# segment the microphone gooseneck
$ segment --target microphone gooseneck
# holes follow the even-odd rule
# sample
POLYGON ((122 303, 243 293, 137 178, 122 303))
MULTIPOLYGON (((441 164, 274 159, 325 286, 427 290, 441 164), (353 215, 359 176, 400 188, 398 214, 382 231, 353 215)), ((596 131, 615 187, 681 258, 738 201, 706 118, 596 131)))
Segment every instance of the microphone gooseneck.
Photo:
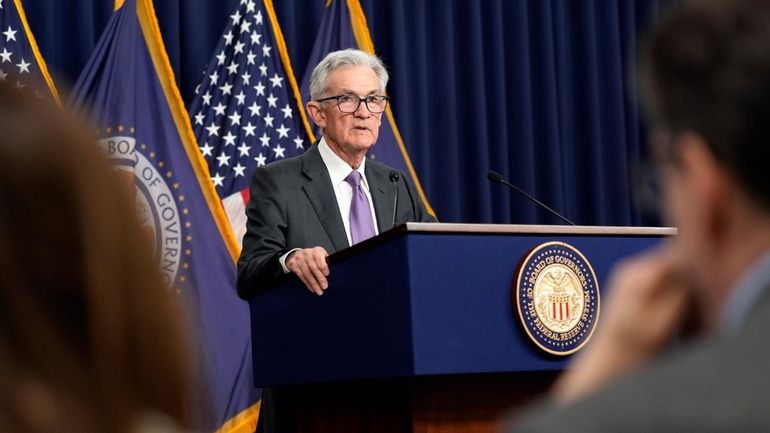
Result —
POLYGON ((545 209, 565 222, 570 225, 576 225, 564 216, 559 213, 543 203, 523 190, 507 181, 503 177, 503 176, 495 171, 489 171, 487 174, 487 178, 492 182, 502 184, 514 190, 523 195, 531 201, 542 208, 545 209))

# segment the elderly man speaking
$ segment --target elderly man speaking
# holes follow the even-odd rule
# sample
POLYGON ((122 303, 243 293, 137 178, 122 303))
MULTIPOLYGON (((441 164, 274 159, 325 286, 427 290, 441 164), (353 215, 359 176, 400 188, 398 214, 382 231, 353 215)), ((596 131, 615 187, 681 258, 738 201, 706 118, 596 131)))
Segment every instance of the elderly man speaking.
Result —
POLYGON ((403 174, 382 164, 366 159, 367 151, 376 144, 383 114, 390 99, 384 95, 389 75, 379 58, 358 50, 349 49, 329 53, 313 70, 310 85, 311 100, 307 104, 307 110, 314 122, 322 129, 323 137, 301 156, 276 162, 256 169, 251 180, 250 201, 247 207, 247 232, 243 240, 243 249, 238 264, 238 293, 245 298, 269 290, 278 277, 286 273, 295 273, 311 292, 321 296, 328 287, 326 256, 373 236, 400 223, 412 221, 432 221, 414 188, 403 174))

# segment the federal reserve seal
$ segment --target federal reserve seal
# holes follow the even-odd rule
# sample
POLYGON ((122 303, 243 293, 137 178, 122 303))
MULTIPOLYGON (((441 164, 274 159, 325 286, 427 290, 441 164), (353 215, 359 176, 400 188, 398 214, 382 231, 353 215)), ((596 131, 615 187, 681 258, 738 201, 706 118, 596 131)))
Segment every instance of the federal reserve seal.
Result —
POLYGON ((175 182, 173 173, 163 161, 157 160, 157 154, 145 144, 137 142, 136 137, 125 135, 113 135, 99 140, 99 144, 129 188, 135 192, 137 212, 144 231, 140 235, 146 238, 153 251, 165 284, 180 293, 182 283, 186 281, 186 271, 189 267, 190 246, 191 236, 188 232, 192 224, 189 220, 189 210, 184 206, 185 196, 179 192, 179 184, 175 182))
POLYGON ((590 339, 598 321, 600 309, 600 295, 596 276, 588 260, 574 247, 562 242, 547 242, 538 246, 528 254, 518 270, 513 292, 515 306, 524 329, 534 343, 546 352, 556 355, 569 355, 581 349, 590 339))

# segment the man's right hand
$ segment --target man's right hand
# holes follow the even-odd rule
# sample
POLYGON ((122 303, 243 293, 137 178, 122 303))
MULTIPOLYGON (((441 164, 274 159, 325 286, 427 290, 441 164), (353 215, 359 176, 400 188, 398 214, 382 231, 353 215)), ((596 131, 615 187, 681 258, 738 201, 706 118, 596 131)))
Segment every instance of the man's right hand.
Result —
POLYGON ((327 278, 329 274, 329 268, 326 259, 328 254, 324 248, 320 247, 313 247, 315 248, 300 249, 290 254, 285 261, 286 268, 297 275, 305 285, 308 290, 320 296, 328 287, 328 283, 327 278))

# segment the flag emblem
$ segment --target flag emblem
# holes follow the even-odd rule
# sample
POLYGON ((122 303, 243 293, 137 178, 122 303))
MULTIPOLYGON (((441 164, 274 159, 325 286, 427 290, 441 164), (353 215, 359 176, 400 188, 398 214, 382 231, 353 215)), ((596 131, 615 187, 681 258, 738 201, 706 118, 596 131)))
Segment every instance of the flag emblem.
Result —
POLYGON ((574 247, 562 242, 549 242, 540 245, 530 252, 517 272, 513 293, 516 310, 525 331, 537 346, 549 353, 559 355, 568 355, 580 350, 590 339, 598 319, 600 303, 599 289, 595 274, 588 260, 574 247))

